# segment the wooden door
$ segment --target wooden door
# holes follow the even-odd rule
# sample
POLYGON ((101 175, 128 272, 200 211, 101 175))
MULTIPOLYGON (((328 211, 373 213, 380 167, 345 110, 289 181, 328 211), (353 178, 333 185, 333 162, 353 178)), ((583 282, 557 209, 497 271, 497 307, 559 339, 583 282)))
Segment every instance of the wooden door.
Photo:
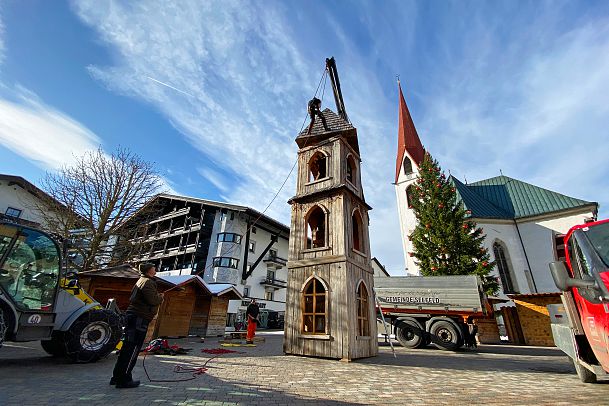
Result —
POLYGON ((525 341, 516 307, 505 306, 501 308, 501 312, 509 340, 512 344, 519 345, 524 345, 525 341))
POLYGON ((187 295, 168 295, 164 298, 165 302, 158 319, 158 332, 157 336, 162 337, 174 337, 187 336, 189 332, 189 328, 194 306, 194 297, 187 295))

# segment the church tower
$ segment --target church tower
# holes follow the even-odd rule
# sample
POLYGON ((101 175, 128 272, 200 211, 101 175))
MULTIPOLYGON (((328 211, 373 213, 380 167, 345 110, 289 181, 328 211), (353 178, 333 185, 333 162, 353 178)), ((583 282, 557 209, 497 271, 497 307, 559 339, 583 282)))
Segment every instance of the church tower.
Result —
POLYGON ((298 150, 297 194, 289 201, 292 208, 288 268, 288 287, 286 303, 284 352, 289 354, 349 360, 377 355, 378 350, 376 320, 373 291, 373 280, 368 229, 369 223, 368 211, 372 208, 365 202, 361 180, 361 163, 356 129, 351 125, 345 112, 334 62, 333 58, 326 60, 337 103, 338 115, 329 109, 320 111, 320 101, 315 98, 308 104, 312 122, 296 139, 298 150))
POLYGON ((398 80, 399 96, 399 102, 398 145, 396 161, 395 187, 402 239, 403 249, 408 275, 419 275, 419 270, 410 254, 413 250, 412 244, 409 239, 410 232, 411 234, 416 226, 416 219, 408 201, 410 192, 414 186, 419 172, 419 168, 425 153, 402 93, 401 85, 398 80))

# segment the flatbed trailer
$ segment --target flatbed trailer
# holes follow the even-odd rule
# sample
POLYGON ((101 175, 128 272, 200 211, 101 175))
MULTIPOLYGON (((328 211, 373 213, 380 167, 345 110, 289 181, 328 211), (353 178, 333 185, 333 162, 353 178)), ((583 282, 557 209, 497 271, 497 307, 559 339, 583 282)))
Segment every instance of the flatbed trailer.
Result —
POLYGON ((380 311, 391 326, 396 338, 403 347, 418 348, 432 343, 439 348, 447 350, 456 350, 464 346, 471 347, 475 346, 475 337, 478 327, 472 322, 476 319, 487 318, 492 315, 492 308, 488 302, 479 277, 471 275, 449 276, 425 277, 412 276, 402 277, 377 277, 374 282, 380 311))

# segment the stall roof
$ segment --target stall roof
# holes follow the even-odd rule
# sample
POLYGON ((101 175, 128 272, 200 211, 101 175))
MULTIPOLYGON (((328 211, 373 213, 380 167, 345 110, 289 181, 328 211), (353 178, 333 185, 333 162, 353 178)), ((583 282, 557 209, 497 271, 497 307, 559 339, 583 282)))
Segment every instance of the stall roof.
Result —
POLYGON ((176 286, 183 285, 190 283, 196 283, 203 287, 211 294, 215 296, 221 296, 227 294, 233 294, 234 298, 239 300, 243 298, 237 289, 231 284, 207 284, 202 278, 197 275, 162 275, 157 277, 176 286))
POLYGON ((543 293, 539 293, 521 294, 508 294, 507 296, 514 300, 521 300, 526 301, 526 299, 529 299, 545 297, 559 297, 561 294, 561 292, 547 292, 543 293))
POLYGON ((132 267, 128 265, 122 265, 118 266, 104 268, 81 272, 80 271, 79 275, 84 276, 100 276, 117 277, 135 279, 139 279, 140 275, 139 271, 132 267))
MULTIPOLYGON (((139 279, 141 275, 138 270, 127 264, 117 266, 104 268, 103 268, 86 271, 78 273, 78 277, 106 277, 115 278, 134 279, 139 279)), ((161 289, 166 289, 175 285, 175 284, 169 281, 164 280, 156 276, 154 279, 161 284, 161 289)))

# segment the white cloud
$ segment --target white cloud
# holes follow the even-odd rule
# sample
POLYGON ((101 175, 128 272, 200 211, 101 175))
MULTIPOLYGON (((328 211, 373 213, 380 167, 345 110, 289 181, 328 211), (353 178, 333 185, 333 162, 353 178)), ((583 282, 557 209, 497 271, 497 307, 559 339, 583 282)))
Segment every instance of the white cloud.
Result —
POLYGON ((200 174, 203 177, 219 189, 223 194, 231 190, 225 179, 217 172, 209 168, 197 168, 197 170, 200 174))
POLYGON ((161 192, 176 195, 184 195, 175 189, 175 184, 172 180, 165 176, 161 175, 160 177, 161 183, 161 192))
MULTIPOLYGON (((295 156, 296 149, 293 139, 298 129, 296 124, 302 116, 312 80, 293 44, 280 15, 269 8, 253 3, 223 2, 219 3, 187 2, 175 7, 164 2, 145 2, 123 6, 112 2, 103 6, 93 0, 74 4, 78 15, 88 24, 94 27, 117 54, 116 66, 108 67, 91 66, 90 74, 104 83, 112 90, 141 99, 155 106, 198 149, 208 156, 211 166, 219 165, 245 189, 245 202, 258 208, 272 197, 295 156)), ((286 188, 281 200, 285 202, 294 188, 286 188)), ((229 193, 229 198, 236 199, 235 193, 229 193)), ((224 193, 227 189, 216 182, 224 193)))
POLYGON ((5 27, 3 21, 2 11, 2 7, 0 5, 0 65, 2 64, 5 58, 5 27))
POLYGON ((603 164, 609 154, 609 144, 605 143, 609 108, 609 25, 607 20, 591 19, 566 32, 559 14, 546 17, 512 35, 507 44, 498 31, 501 26, 491 23, 469 26, 473 40, 466 44, 467 50, 455 51, 464 58, 459 62, 450 58, 437 64, 450 68, 439 70, 436 76, 442 79, 423 96, 427 105, 425 117, 420 126, 423 141, 444 167, 451 170, 454 175, 472 181, 499 175, 500 168, 507 175, 578 198, 601 202, 601 211, 607 212, 609 193, 597 187, 606 183, 609 168, 603 164), (479 57, 469 59, 469 53, 479 57))
POLYGON ((74 162, 75 157, 99 147, 101 141, 96 135, 80 123, 61 112, 43 103, 35 94, 24 88, 18 87, 14 90, 8 90, 12 99, 0 98, 0 143, 7 148, 46 169, 57 169, 64 165, 74 162))

